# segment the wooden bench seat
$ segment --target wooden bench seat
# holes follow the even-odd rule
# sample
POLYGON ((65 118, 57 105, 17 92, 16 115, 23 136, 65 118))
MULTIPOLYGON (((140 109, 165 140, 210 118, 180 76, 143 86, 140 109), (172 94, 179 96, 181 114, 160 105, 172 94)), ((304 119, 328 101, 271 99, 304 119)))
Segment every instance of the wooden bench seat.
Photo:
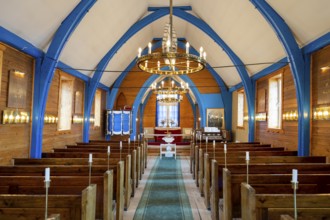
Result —
MULTIPOLYGON (((247 178, 247 174, 233 174, 227 169, 223 169, 223 208, 222 215, 223 219, 241 218, 241 201, 240 188, 242 182, 246 182, 247 178)), ((249 184, 252 184, 256 189, 258 191, 262 193, 264 188, 271 187, 278 190, 275 190, 280 193, 291 193, 292 191, 290 182, 292 178, 292 174, 249 174, 249 184)), ((330 193, 330 174, 314 174, 318 172, 316 171, 311 174, 299 174, 299 188, 297 192, 304 192, 314 193, 325 192, 330 193)))
MULTIPOLYGON (((95 200, 96 194, 96 185, 91 185, 82 191, 80 195, 49 195, 48 200, 48 212, 53 213, 57 213, 61 216, 61 220, 90 220, 95 219, 95 202, 89 202, 95 200)), ((6 220, 17 219, 25 219, 29 220, 36 219, 44 219, 45 207, 45 195, 36 195, 0 194, 0 219, 6 220)))
MULTIPOLYGON (((98 195, 99 197, 101 192, 104 200, 103 206, 104 216, 109 217, 103 219, 111 219, 113 208, 113 200, 117 201, 116 202, 116 219, 122 219, 124 208, 124 166, 123 161, 115 165, 109 167, 110 171, 109 172, 107 166, 93 166, 91 176, 92 183, 95 178, 100 177, 104 179, 103 187, 104 188, 98 187, 98 195), (111 186, 111 182, 113 182, 113 186, 111 186), (111 170, 113 175, 111 177, 111 170), (113 192, 110 192, 112 188, 113 192), (104 174, 106 177, 104 178, 104 174)), ((43 177, 45 168, 50 167, 51 171, 52 179, 57 177, 64 178, 69 176, 70 178, 79 177, 88 178, 89 174, 89 167, 81 165, 73 165, 69 166, 65 165, 40 165, 36 166, 28 165, 21 165, 19 166, 0 166, 0 176, 5 176, 15 178, 15 176, 38 176, 43 177)))
MULTIPOLYGON (((249 175, 258 174, 268 174, 266 175, 275 174, 291 174, 293 169, 298 169, 300 174, 316 174, 314 173, 323 174, 329 174, 330 170, 330 164, 320 163, 290 163, 286 164, 253 164, 249 165, 249 175)), ((225 168, 223 164, 218 164, 216 160, 212 160, 212 169, 211 174, 212 178, 211 185, 216 187, 211 187, 211 196, 210 194, 211 202, 211 210, 213 219, 219 219, 219 198, 223 198, 223 187, 225 187, 223 184, 223 174, 222 170, 225 168)), ((246 164, 229 164, 226 169, 230 170, 231 174, 246 174, 246 164)))
MULTIPOLYGON (((278 192, 276 188, 268 187, 262 190, 264 191, 260 193, 254 188, 255 187, 245 183, 241 183, 241 192, 242 200, 241 198, 242 208, 242 220, 262 220, 267 219, 271 220, 275 219, 279 219, 281 215, 291 213, 293 213, 293 193, 286 194, 284 193, 278 192)), ((301 219, 330 219, 330 193, 325 192, 325 193, 314 194, 308 192, 304 191, 297 194, 297 206, 299 213, 301 219)), ((290 189, 291 187, 290 185, 286 186, 290 189)))

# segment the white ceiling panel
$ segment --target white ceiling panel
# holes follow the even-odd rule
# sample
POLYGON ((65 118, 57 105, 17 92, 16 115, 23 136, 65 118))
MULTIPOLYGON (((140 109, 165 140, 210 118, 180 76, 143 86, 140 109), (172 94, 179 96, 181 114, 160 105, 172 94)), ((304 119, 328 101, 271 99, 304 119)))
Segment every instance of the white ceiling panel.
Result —
MULTIPOLYGON (((141 30, 122 46, 122 48, 117 52, 113 58, 109 63, 106 69, 107 70, 116 71, 120 71, 125 70, 128 65, 135 59, 138 53, 138 49, 139 47, 143 48, 151 41, 153 37, 152 33, 151 26, 147 26, 141 30)), ((113 84, 117 78, 121 73, 122 72, 105 72, 101 78, 101 82, 109 87, 113 85, 113 84)))
POLYGON ((301 47, 305 45, 330 31, 330 0, 319 0, 315 1, 309 0, 268 0, 267 2, 273 7, 286 22, 289 25, 295 36, 301 47))
POLYGON ((143 15, 147 6, 142 3, 138 4, 139 0, 112 1, 102 0, 101 1, 97 1, 93 7, 82 21, 73 34, 67 44, 62 54, 61 59, 63 62, 75 68, 94 69, 99 62, 103 57, 135 22, 143 15))
POLYGON ((210 66, 215 68, 214 69, 227 85, 229 87, 233 86, 240 82, 240 77, 234 67, 227 67, 229 66, 233 66, 233 64, 225 52, 210 38, 203 32, 201 30, 190 24, 187 29, 187 39, 194 48, 198 51, 200 47, 203 47, 207 54, 207 61, 210 66), (222 68, 216 68, 220 66, 222 68))
MULTIPOLYGON (((156 0, 147 0, 148 4, 148 6, 153 7, 165 7, 170 5, 170 1, 168 0, 164 0, 166 1, 162 0, 163 1, 156 0)), ((173 6, 188 6, 192 3, 191 2, 190 0, 173 0, 173 6)))
POLYGON ((26 1, 18 0, 0 0, 0 25, 24 39, 38 48, 44 51, 61 23, 80 1, 78 0, 30 0, 26 1))
MULTIPOLYGON (((217 33, 242 61, 243 63, 248 64, 270 62, 274 62, 284 57, 285 53, 276 35, 268 24, 261 15, 249 1, 233 0, 229 1, 223 0, 212 1, 213 4, 203 4, 201 1, 193 0, 192 3, 194 11, 217 32, 217 33)), ((253 66, 249 66, 248 70, 250 75, 253 75, 265 67, 265 65, 255 65, 253 66)))

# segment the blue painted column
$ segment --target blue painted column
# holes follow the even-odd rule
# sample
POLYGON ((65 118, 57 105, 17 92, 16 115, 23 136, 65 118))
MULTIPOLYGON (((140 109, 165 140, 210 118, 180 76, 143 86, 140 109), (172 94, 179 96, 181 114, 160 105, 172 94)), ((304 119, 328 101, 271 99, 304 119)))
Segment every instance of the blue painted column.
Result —
POLYGON ((40 158, 42 150, 42 140, 44 120, 45 109, 49 90, 57 63, 60 55, 66 43, 73 32, 82 19, 88 11, 94 4, 97 0, 83 0, 72 11, 61 24, 56 32, 47 52, 42 58, 37 59, 35 76, 34 83, 33 111, 32 118, 31 146, 30 157, 33 158, 40 158))
POLYGON ((305 61, 301 50, 298 45, 290 28, 276 11, 264 0, 250 0, 251 2, 256 8, 264 17, 271 26, 278 37, 280 41, 284 48, 288 58, 292 72, 296 88, 296 92, 298 107, 298 154, 301 156, 305 155, 305 156, 309 155, 310 137, 310 82, 309 71, 305 71, 309 65, 305 61))

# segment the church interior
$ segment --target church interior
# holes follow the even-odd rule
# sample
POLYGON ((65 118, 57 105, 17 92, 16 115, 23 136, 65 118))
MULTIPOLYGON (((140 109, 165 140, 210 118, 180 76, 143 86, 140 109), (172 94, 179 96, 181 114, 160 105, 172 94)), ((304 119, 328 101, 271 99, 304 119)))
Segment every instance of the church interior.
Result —
POLYGON ((131 220, 167 219, 238 220, 308 220, 330 219, 330 0, 245 0, 169 0, 165 1, 147 0, 32 0, 28 1, 0 0, 0 220, 131 220))

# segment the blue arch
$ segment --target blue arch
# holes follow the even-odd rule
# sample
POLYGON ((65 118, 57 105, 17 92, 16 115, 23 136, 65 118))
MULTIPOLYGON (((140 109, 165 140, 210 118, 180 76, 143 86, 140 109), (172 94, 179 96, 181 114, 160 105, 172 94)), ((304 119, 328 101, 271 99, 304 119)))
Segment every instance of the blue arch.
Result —
MULTIPOLYGON (((147 25, 156 20, 168 14, 169 14, 169 9, 161 9, 145 17, 141 20, 136 23, 125 33, 109 52, 105 55, 97 66, 97 70, 94 74, 92 79, 88 85, 87 85, 85 97, 85 111, 84 116, 85 118, 83 136, 83 140, 86 142, 89 138, 89 120, 88 120, 91 110, 92 101, 96 90, 97 85, 108 63, 119 48, 132 36, 147 25)), ((212 28, 200 19, 180 9, 174 8, 173 10, 173 14, 187 21, 196 26, 207 34, 221 47, 222 47, 227 54, 235 65, 242 80, 245 89, 248 102, 249 116, 249 140, 254 140, 254 88, 248 74, 246 70, 243 66, 243 62, 239 58, 229 47, 216 33, 212 28)))
POLYGON ((34 83, 33 108, 32 122, 31 143, 31 147, 30 156, 33 158, 40 158, 42 150, 42 140, 44 121, 44 117, 46 104, 49 90, 56 66, 60 55, 66 43, 73 32, 83 18, 92 6, 95 4, 96 0, 84 0, 79 2, 79 3, 66 18, 61 24, 57 30, 53 39, 48 49, 46 54, 42 57, 37 58, 36 63, 34 83))
POLYGON ((264 0, 250 0, 251 2, 269 23, 277 35, 286 52, 291 68, 296 88, 296 92, 298 107, 298 112, 299 116, 298 121, 298 155, 309 155, 310 122, 310 81, 309 70, 307 70, 305 62, 302 51, 299 47, 289 27, 278 13, 264 0))

